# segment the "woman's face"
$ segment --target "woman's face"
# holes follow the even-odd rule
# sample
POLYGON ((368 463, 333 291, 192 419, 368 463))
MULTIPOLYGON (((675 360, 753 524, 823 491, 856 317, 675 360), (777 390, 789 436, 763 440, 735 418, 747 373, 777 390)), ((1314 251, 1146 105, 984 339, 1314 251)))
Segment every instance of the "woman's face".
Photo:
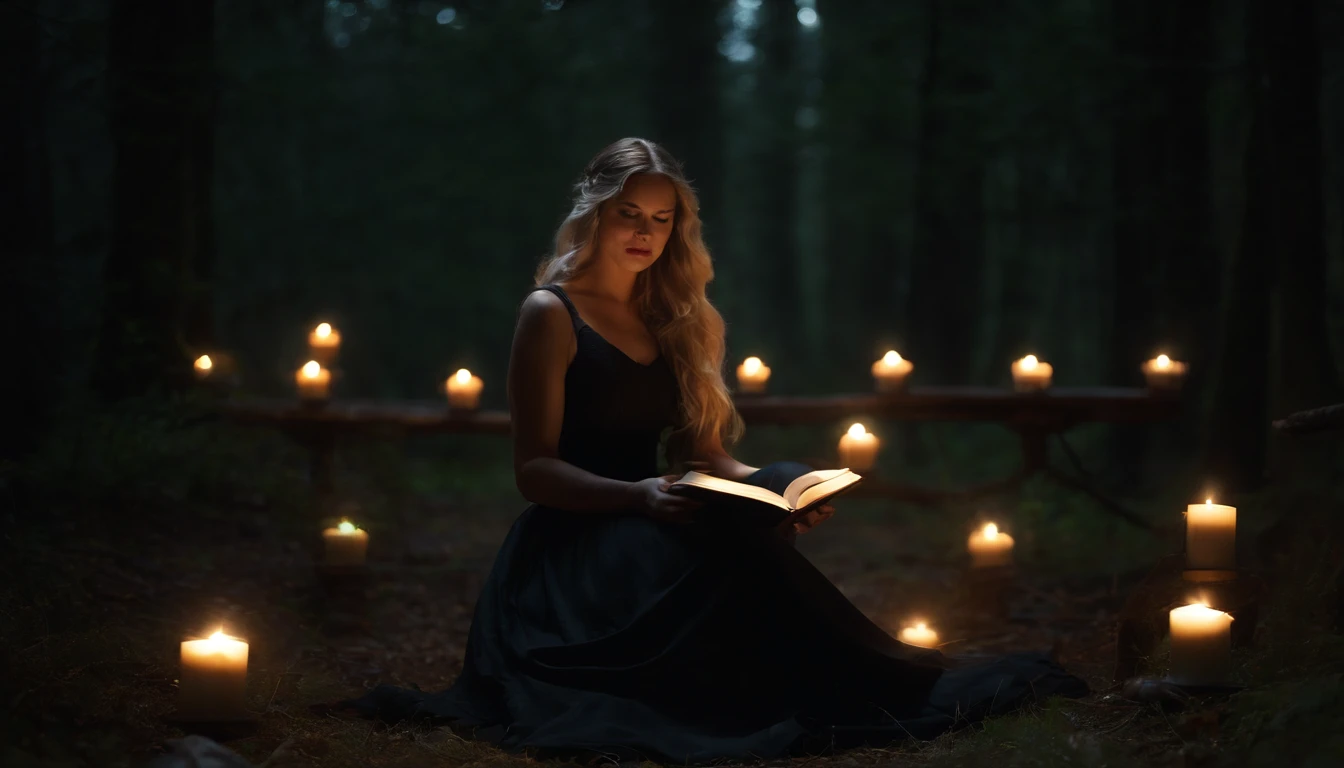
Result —
POLYGON ((623 269, 637 273, 649 268, 662 254, 673 229, 677 197, 673 183, 664 176, 652 174, 637 174, 629 178, 620 193, 602 205, 596 239, 598 257, 618 265, 623 269))

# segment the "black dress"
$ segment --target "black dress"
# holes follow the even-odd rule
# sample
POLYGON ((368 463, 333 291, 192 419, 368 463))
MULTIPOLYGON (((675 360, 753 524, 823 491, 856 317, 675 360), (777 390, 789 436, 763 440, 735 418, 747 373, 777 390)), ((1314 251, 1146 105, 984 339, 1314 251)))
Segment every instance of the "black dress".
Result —
MULTIPOLYGON (((700 522, 684 525, 657 522, 638 514, 576 512, 532 505, 515 520, 477 602, 462 673, 450 689, 434 694, 382 685, 348 705, 388 721, 427 718, 475 728, 476 735, 506 746, 557 754, 588 751, 681 763, 819 752, 829 748, 926 738, 984 716, 1012 710, 1034 695, 1083 695, 1087 686, 1040 656, 1022 654, 975 666, 957 666, 936 652, 905 646, 867 619, 807 559, 770 528, 700 522)), ((678 394, 675 378, 662 357, 647 366, 630 359, 584 323, 561 288, 546 285, 568 307, 577 337, 577 353, 567 372, 560 458, 598 475, 630 481, 657 476, 659 435, 677 420, 678 394)), ((806 467, 783 463, 764 468, 750 480, 779 491, 806 467)))

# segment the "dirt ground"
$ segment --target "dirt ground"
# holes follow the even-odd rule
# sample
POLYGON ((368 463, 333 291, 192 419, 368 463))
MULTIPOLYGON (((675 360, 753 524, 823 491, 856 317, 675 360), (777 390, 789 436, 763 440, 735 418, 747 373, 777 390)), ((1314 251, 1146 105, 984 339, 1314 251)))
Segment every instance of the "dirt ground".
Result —
MULTIPOLYGON (((461 739, 447 730, 386 726, 324 714, 312 706, 349 697, 383 681, 437 690, 450 684, 460 668, 474 600, 498 545, 523 503, 514 496, 422 493, 406 486, 376 511, 352 505, 346 511, 364 515, 371 535, 371 563, 366 581, 341 584, 322 580, 314 567, 318 527, 293 499, 239 494, 204 500, 189 489, 76 502, 80 495, 11 497, 3 611, 6 766, 141 765, 185 734, 173 723, 178 641, 221 628, 250 642, 248 705, 258 716, 254 727, 219 739, 254 764, 356 766, 503 765, 536 761, 461 739), (38 516, 20 528, 18 515, 38 516)), ((897 513, 876 503, 855 503, 800 541, 800 548, 868 615, 894 632, 908 619, 924 618, 937 628, 950 654, 1052 649, 1065 666, 1088 681, 1095 693, 1082 701, 1059 702, 934 740, 797 761, 836 765, 1326 765, 1344 753, 1344 742, 1331 725, 1344 711, 1344 651, 1321 611, 1330 590, 1318 579, 1338 572, 1338 544, 1307 535, 1297 565, 1305 598, 1265 613, 1256 648, 1237 651, 1238 674, 1251 687, 1236 696, 1193 701, 1181 710, 1125 700, 1112 683, 1116 618, 1143 570, 1022 568, 1002 600, 986 599, 952 551, 962 530, 933 513, 897 513), (930 548, 929 530, 956 529, 930 548)))

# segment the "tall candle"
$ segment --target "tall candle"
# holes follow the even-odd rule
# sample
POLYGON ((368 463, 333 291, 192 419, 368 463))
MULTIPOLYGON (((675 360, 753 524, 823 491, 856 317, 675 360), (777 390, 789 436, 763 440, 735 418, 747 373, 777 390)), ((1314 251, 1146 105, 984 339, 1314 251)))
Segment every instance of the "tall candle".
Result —
POLYGON ((918 622, 913 626, 909 626, 902 629, 899 634, 899 640, 909 645, 926 648, 935 648, 938 643, 938 633, 930 628, 923 622, 918 622))
POLYGON ((882 358, 872 364, 872 372, 877 392, 894 392, 899 391, 904 387, 907 377, 913 369, 913 364, 894 350, 889 350, 882 358))
POLYGON ((1175 390, 1180 388, 1184 378, 1187 367, 1185 363, 1172 360, 1166 354, 1162 354, 1144 363, 1141 368, 1144 374, 1148 387, 1155 390, 1175 390))
POLYGON ((845 434, 839 440, 839 458, 840 464, 850 469, 859 470, 869 469, 874 465, 879 445, 879 441, 875 435, 868 433, 861 423, 852 424, 845 434))
POLYGON ((205 721, 223 721, 241 719, 247 715, 245 704, 248 644, 242 640, 224 635, 221 630, 207 638, 181 642, 180 654, 181 666, 178 700, 178 717, 184 720, 205 721))
POLYGON ((752 356, 747 358, 737 368, 738 390, 743 393, 759 394, 764 392, 772 370, 763 363, 759 357, 752 356))
POLYGON ((341 343, 341 334, 328 323, 324 322, 318 325, 310 332, 309 337, 310 356, 314 359, 329 364, 335 359, 341 343))
POLYGON ((1028 355, 1012 364, 1012 372, 1015 390, 1019 392, 1037 392, 1046 390, 1050 386, 1053 369, 1051 364, 1040 361, 1033 355, 1028 355))
POLYGON ((329 566, 363 566, 366 561, 368 533, 348 521, 342 521, 338 526, 323 530, 324 548, 324 563, 329 566))
POLYGON ((990 567, 1011 565, 1013 558, 1014 537, 1000 531, 995 523, 990 522, 972 533, 968 539, 968 550, 972 558, 972 567, 990 567))
POLYGON ((330 390, 330 371, 324 368, 316 361, 310 360, 296 372, 296 381, 299 397, 305 400, 324 400, 328 398, 330 390))
POLYGON ((193 363, 194 372, 197 379, 203 381, 209 378, 214 368, 214 363, 209 355, 200 355, 193 363))
POLYGON ((473 375, 469 370, 464 368, 459 370, 446 381, 445 388, 449 401, 450 408, 464 409, 468 410, 477 408, 483 387, 483 382, 481 378, 473 375))
POLYGON ((1191 685, 1212 685, 1226 682, 1231 668, 1231 629, 1232 617, 1228 614, 1198 603, 1175 608, 1170 611, 1170 679, 1177 683, 1191 685))
POLYGON ((1186 513, 1186 569, 1191 570, 1236 570, 1236 507, 1214 504, 1208 498, 1205 503, 1188 505, 1186 513))

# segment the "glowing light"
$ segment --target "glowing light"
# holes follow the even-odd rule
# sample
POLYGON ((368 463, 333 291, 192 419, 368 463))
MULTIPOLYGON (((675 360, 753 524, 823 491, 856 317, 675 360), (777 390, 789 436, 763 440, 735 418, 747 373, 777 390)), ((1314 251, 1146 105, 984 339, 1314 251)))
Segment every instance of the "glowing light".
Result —
POLYGON ((354 533, 356 530, 356 526, 347 520, 344 520, 338 524, 338 529, 341 534, 349 535, 354 533))
POLYGON ((317 338, 324 339, 328 338, 332 332, 332 328, 330 324, 325 322, 320 324, 316 327, 314 332, 317 338))
POLYGON ((998 526, 994 523, 988 523, 982 528, 984 538, 988 540, 993 540, 997 538, 999 534, 998 526))
POLYGON ((894 349, 884 353, 883 360, 884 365, 891 367, 895 367, 902 361, 902 357, 894 349))
POLYGON ((472 375, 468 369, 463 368, 458 370, 454 375, 454 377, 459 384, 470 384, 472 377, 472 375))
POLYGON ((1033 355, 1028 355, 1021 360, 1021 368, 1024 370, 1033 370, 1038 366, 1039 362, 1037 358, 1033 355))
POLYGON ((1166 354, 1161 354, 1156 359, 1155 363, 1157 368, 1164 369, 1171 367, 1171 359, 1166 354))
POLYGON ((211 370, 213 366, 213 362, 208 355, 202 355, 196 359, 194 363, 195 368, 200 371, 207 371, 211 370))
POLYGON ((744 372, 749 375, 753 375, 759 372, 763 365, 762 360, 758 357, 753 356, 748 358, 744 361, 743 366, 744 372))
POLYGON ((322 371, 321 365, 316 361, 309 361, 302 367, 302 373, 305 378, 312 379, 317 379, 322 371))
POLYGON ((447 25, 452 23, 456 18, 457 13, 452 7, 445 7, 438 12, 436 16, 437 23, 441 25, 447 25))
POLYGON ((848 430, 848 435, 853 438, 860 438, 866 434, 866 430, 863 424, 859 423, 853 423, 848 430))
POLYGON ((798 10, 797 15, 798 22, 805 27, 815 27, 819 22, 819 16, 815 9, 809 7, 805 7, 798 10))

